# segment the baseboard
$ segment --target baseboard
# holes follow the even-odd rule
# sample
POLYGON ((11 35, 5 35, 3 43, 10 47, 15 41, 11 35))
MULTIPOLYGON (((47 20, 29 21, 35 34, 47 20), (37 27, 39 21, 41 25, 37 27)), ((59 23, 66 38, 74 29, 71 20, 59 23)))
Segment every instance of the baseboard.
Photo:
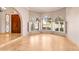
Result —
POLYGON ((78 42, 77 44, 73 39, 72 41, 72 38, 67 35, 66 34, 66 38, 76 45, 78 48, 79 46, 78 42))

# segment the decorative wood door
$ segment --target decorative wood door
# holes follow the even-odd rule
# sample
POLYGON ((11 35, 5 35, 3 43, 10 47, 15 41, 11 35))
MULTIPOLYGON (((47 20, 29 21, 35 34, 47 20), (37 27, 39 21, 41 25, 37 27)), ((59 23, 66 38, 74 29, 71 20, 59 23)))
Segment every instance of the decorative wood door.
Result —
POLYGON ((21 24, 19 15, 15 14, 13 15, 11 15, 11 32, 14 33, 20 33, 21 31, 21 24))

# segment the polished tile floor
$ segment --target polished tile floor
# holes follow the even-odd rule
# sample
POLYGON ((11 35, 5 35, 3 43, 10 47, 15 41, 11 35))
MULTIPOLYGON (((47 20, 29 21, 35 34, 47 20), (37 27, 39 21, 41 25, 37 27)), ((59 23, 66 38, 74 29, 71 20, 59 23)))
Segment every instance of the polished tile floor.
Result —
POLYGON ((46 33, 48 34, 45 33, 39 33, 41 34, 29 35, 24 37, 20 37, 14 42, 6 45, 2 47, 0 47, 0 50, 7 51, 78 51, 79 49, 79 47, 73 43, 68 39, 67 38, 67 37, 57 35, 51 34, 46 33))

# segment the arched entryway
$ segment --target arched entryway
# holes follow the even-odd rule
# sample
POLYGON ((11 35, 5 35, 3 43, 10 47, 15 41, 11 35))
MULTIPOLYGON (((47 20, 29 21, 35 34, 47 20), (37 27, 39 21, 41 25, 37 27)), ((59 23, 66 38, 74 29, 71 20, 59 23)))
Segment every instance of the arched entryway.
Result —
POLYGON ((17 10, 11 7, 6 9, 6 13, 5 16, 6 14, 5 25, 5 32, 10 33, 17 33, 21 34, 21 19, 19 14, 17 10))
MULTIPOLYGON (((21 23, 21 18, 19 13, 15 8, 11 7, 5 7, 5 9, 3 9, 0 13, 0 34, 1 32, 0 37, 2 43, 6 42, 8 42, 10 40, 16 39, 16 38, 21 36, 22 35, 21 32, 22 34, 21 27, 22 24, 21 23), (2 42, 2 41, 3 41, 4 42, 2 42)), ((1 6, 0 8, 2 8, 1 6)))

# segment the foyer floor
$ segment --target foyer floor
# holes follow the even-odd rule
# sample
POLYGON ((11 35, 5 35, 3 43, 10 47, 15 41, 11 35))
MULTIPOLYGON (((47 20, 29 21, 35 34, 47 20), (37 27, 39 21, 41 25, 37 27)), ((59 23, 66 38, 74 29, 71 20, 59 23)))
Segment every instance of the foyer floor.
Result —
POLYGON ((0 33, 0 45, 3 44, 4 44, 16 38, 22 36, 18 33, 0 33))
MULTIPOLYGON (((1 51, 78 51, 79 50, 79 47, 77 46, 68 39, 67 39, 67 37, 64 36, 59 36, 59 35, 50 34, 50 33, 48 33, 46 34, 46 33, 40 33, 39 34, 38 33, 34 35, 34 34, 30 34, 31 35, 25 36, 25 37, 19 37, 19 38, 15 39, 15 41, 13 41, 13 40, 11 41, 13 43, 5 44, 6 45, 0 46, 0 49, 1 51), (12 41, 13 41, 13 42, 12 41)), ((10 41, 9 42, 10 42, 10 41)))

